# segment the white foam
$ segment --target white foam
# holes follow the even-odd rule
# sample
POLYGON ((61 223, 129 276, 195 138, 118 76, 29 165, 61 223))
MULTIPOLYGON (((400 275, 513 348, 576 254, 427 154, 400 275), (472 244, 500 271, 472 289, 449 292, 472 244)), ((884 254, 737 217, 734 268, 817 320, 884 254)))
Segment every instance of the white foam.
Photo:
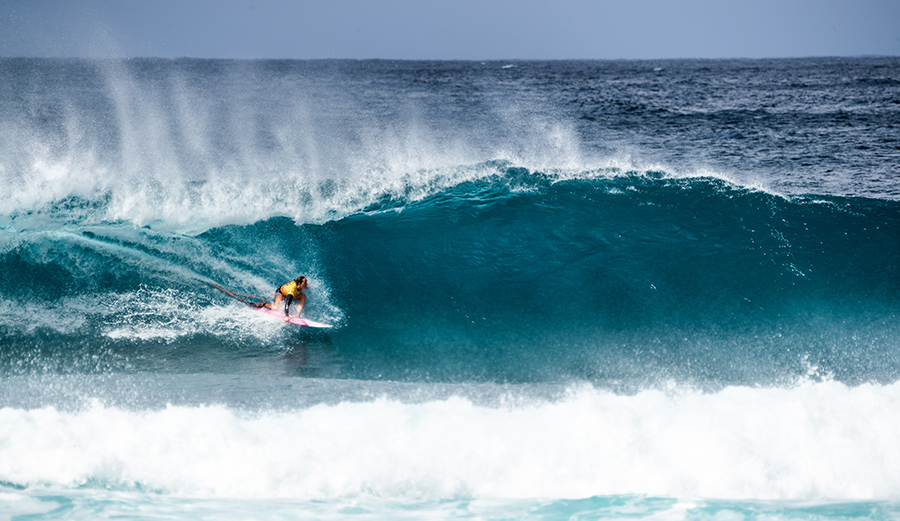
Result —
POLYGON ((0 326, 8 330, 30 333, 40 328, 45 328, 61 333, 71 333, 82 327, 87 319, 80 313, 63 312, 71 309, 72 299, 67 297, 63 298, 49 306, 7 299, 0 299, 0 326))
POLYGON ((834 382, 808 382, 789 389, 728 388, 717 393, 645 391, 628 397, 588 388, 573 390, 566 398, 555 402, 515 400, 497 407, 479 406, 459 397, 414 404, 384 397, 370 402, 346 402, 292 411, 240 413, 221 406, 169 407, 162 410, 128 411, 98 405, 78 413, 52 409, 0 409, 0 481, 27 486, 76 487, 92 481, 110 487, 140 487, 190 497, 327 499, 375 497, 404 499, 571 497, 626 494, 679 497, 815 500, 831 499, 864 500, 900 498, 900 447, 895 440, 900 428, 900 384, 850 387, 834 382))

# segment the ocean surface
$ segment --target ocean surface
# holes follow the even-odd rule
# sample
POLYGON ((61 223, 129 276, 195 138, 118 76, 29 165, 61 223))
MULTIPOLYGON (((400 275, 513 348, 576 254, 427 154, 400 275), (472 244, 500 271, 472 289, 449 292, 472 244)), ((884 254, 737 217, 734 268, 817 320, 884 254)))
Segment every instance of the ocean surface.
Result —
POLYGON ((102 60, 0 59, 0 519, 506 519, 803 520, 900 519, 900 58, 517 62, 102 60), (300 275, 310 278, 305 317, 335 325, 332 329, 295 328, 256 311, 214 287, 271 300, 276 287, 300 275))

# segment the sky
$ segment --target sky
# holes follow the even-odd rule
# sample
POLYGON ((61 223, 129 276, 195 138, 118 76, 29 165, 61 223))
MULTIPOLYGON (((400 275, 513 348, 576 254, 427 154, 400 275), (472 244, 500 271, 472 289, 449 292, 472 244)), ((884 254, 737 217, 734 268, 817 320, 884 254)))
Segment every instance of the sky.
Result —
POLYGON ((0 57, 154 57, 316 59, 321 58, 475 60, 552 59, 769 58, 821 56, 900 56, 900 0, 333 0, 311 1, 263 0, 0 0, 0 57))

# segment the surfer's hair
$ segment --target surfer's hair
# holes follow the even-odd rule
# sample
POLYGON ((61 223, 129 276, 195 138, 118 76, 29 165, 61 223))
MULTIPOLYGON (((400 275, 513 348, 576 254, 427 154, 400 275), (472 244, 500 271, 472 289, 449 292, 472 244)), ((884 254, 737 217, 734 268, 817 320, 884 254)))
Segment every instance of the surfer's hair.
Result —
POLYGON ((304 276, 299 276, 293 281, 299 284, 306 280, 306 277, 304 276))

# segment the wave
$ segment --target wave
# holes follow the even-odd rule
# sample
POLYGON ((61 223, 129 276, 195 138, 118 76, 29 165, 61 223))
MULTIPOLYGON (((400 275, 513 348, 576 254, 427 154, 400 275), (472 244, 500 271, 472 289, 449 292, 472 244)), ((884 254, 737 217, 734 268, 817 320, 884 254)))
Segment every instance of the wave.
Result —
POLYGON ((710 394, 684 390, 646 391, 626 396, 586 387, 574 388, 558 400, 519 400, 513 395, 487 406, 460 396, 411 402, 386 396, 285 410, 244 412, 219 405, 179 406, 134 410, 95 404, 79 410, 1 408, 0 418, 0 484, 32 490, 81 487, 158 492, 196 498, 291 498, 296 500, 522 498, 548 497, 565 498, 623 495, 770 500, 896 500, 900 494, 900 454, 896 449, 898 384, 849 387, 835 382, 806 383, 785 390, 732 387, 710 394))
POLYGON ((91 345, 90 352, 143 342, 168 350, 180 343, 190 350, 222 344, 237 352, 249 344, 268 349, 285 340, 208 285, 213 281, 240 292, 271 298, 274 286, 303 272, 312 280, 307 316, 341 325, 330 337, 339 346, 344 360, 335 374, 361 378, 511 381, 625 381, 640 386, 667 379, 732 384, 792 381, 811 365, 844 382, 894 381, 900 372, 896 346, 898 253, 892 244, 900 233, 900 205, 892 201, 830 196, 783 196, 709 177, 683 177, 655 171, 534 171, 499 161, 457 168, 459 175, 426 177, 371 195, 322 222, 299 222, 282 217, 216 227, 191 235, 102 218, 105 200, 71 200, 49 211, 15 214, 1 231, 0 260, 4 281, 2 334, 15 348, 4 364, 18 363, 37 335, 49 336, 45 345, 91 345))

